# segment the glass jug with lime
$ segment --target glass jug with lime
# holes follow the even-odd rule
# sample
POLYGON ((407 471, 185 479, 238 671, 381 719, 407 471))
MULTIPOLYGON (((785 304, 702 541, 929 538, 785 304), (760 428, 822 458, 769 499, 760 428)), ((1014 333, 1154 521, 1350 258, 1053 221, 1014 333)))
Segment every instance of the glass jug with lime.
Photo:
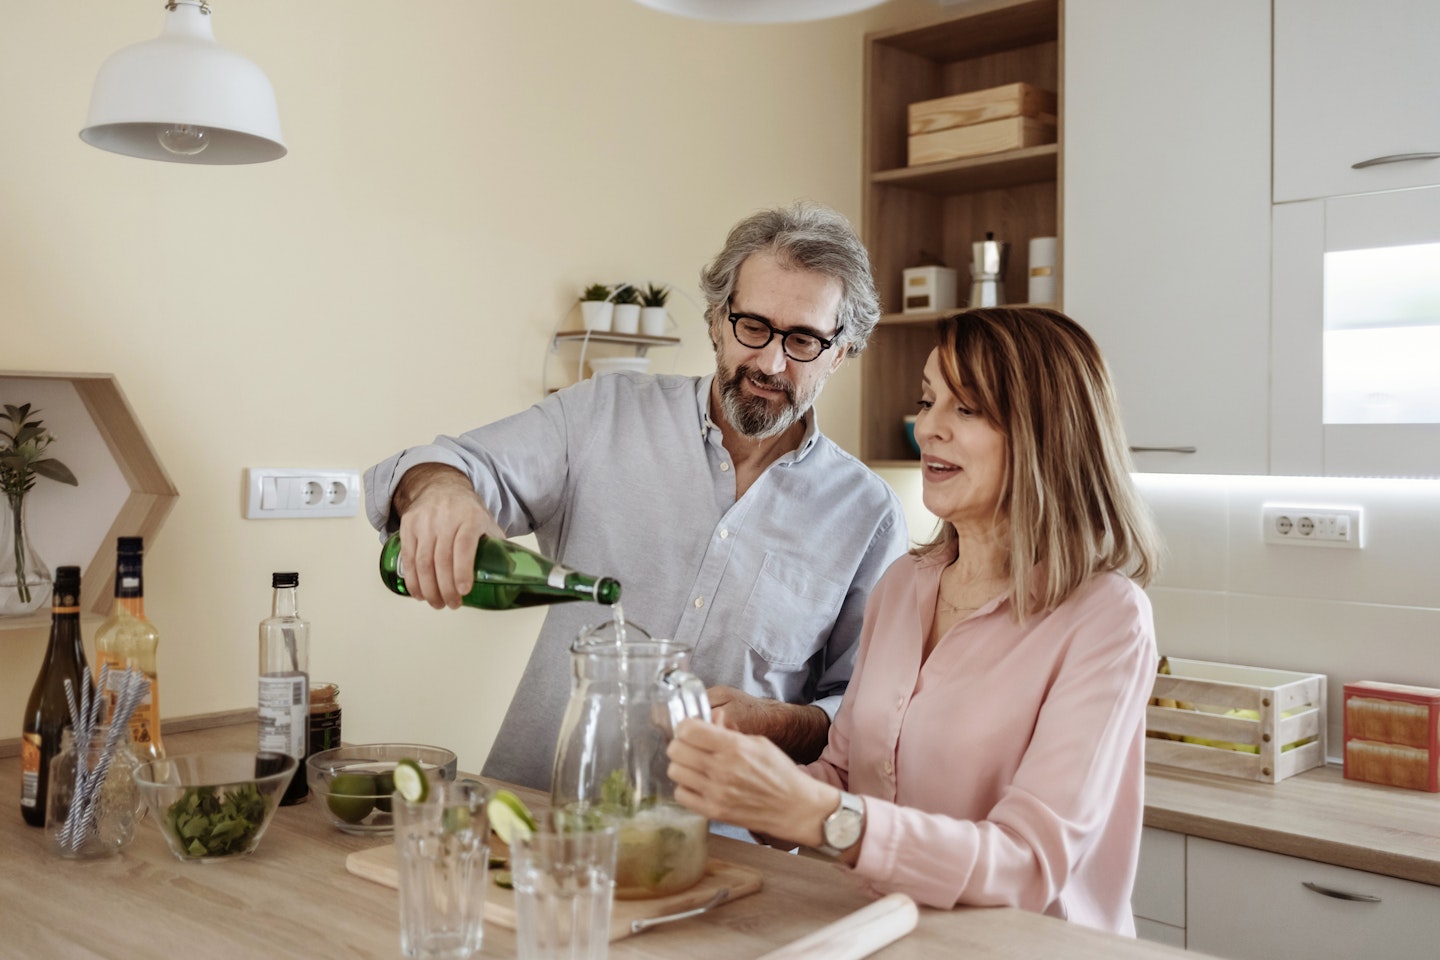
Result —
POLYGON ((676 724, 688 717, 710 719, 704 684, 688 670, 691 647, 673 640, 655 639, 631 622, 618 626, 614 620, 583 632, 571 647, 573 686, 557 744, 551 798, 557 822, 578 829, 609 824, 617 828, 616 898, 641 899, 665 896, 693 887, 704 875, 708 861, 708 821, 675 802, 673 782, 668 778, 666 749, 676 724))

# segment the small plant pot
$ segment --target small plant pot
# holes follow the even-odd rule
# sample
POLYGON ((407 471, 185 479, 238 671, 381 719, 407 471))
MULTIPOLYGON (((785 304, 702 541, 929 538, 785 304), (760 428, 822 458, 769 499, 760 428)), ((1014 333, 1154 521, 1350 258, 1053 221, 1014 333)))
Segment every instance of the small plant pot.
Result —
POLYGON ((667 333, 668 321, 668 313, 665 307, 641 307, 639 318, 640 332, 646 336, 663 336, 667 333))
POLYGON ((605 332, 611 329, 614 304, 607 301, 581 301, 581 307, 584 330, 595 332, 605 332))
POLYGON ((641 308, 638 304, 613 304, 614 308, 612 326, 613 332, 627 334, 635 334, 639 331, 641 308))

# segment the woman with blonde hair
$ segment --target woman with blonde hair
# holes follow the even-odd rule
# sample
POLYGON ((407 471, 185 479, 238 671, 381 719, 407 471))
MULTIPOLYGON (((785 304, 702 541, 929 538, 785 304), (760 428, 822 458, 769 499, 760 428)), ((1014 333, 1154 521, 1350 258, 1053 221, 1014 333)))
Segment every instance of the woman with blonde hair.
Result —
POLYGON ((916 426, 926 507, 941 520, 936 537, 894 562, 869 597, 854 674, 820 760, 799 768, 767 740, 714 725, 685 721, 669 749, 678 800, 708 817, 743 826, 772 842, 808 845, 839 859, 876 892, 902 891, 930 907, 1009 905, 1120 933, 1134 934, 1129 905, 1143 817, 1144 718, 1157 660, 1151 609, 1142 588, 1155 573, 1159 546, 1147 511, 1131 483, 1128 451, 1107 369, 1092 338, 1068 316, 1042 309, 977 309, 945 318, 924 370, 916 426))

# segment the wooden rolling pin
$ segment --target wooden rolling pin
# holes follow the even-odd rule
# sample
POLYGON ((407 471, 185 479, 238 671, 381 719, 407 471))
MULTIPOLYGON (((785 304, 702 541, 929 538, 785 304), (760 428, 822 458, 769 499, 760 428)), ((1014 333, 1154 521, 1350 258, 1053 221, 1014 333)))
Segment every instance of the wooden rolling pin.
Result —
POLYGON ((918 909, 914 901, 904 893, 893 893, 778 949, 765 954, 758 960, 859 960, 909 933, 918 923, 918 909))

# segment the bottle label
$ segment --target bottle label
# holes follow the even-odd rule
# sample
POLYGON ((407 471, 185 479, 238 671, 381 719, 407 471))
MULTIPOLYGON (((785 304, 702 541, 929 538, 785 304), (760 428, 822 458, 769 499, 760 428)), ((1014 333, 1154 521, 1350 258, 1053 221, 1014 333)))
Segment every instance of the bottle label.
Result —
MULTIPOLYGON (((160 721, 158 713, 158 677, 148 675, 148 682, 129 723, 130 737, 133 744, 149 752, 153 742, 157 740, 160 721)), ((96 665, 97 675, 102 665, 109 662, 110 670, 106 676, 106 686, 104 692, 107 704, 106 716, 112 716, 126 680, 128 663, 124 657, 101 651, 96 654, 96 665)))
POLYGON ((565 588, 567 579, 575 572, 564 567, 557 563, 553 565, 547 577, 547 585, 553 588, 560 589, 565 588))
POLYGON ((259 679, 258 698, 259 751, 285 753, 302 761, 306 755, 309 705, 308 676, 303 673, 295 673, 262 675, 259 679))
POLYGON ((37 733, 26 733, 22 736, 21 745, 22 789, 21 804, 22 808, 34 808, 38 805, 39 784, 42 750, 42 742, 41 735, 37 733))

